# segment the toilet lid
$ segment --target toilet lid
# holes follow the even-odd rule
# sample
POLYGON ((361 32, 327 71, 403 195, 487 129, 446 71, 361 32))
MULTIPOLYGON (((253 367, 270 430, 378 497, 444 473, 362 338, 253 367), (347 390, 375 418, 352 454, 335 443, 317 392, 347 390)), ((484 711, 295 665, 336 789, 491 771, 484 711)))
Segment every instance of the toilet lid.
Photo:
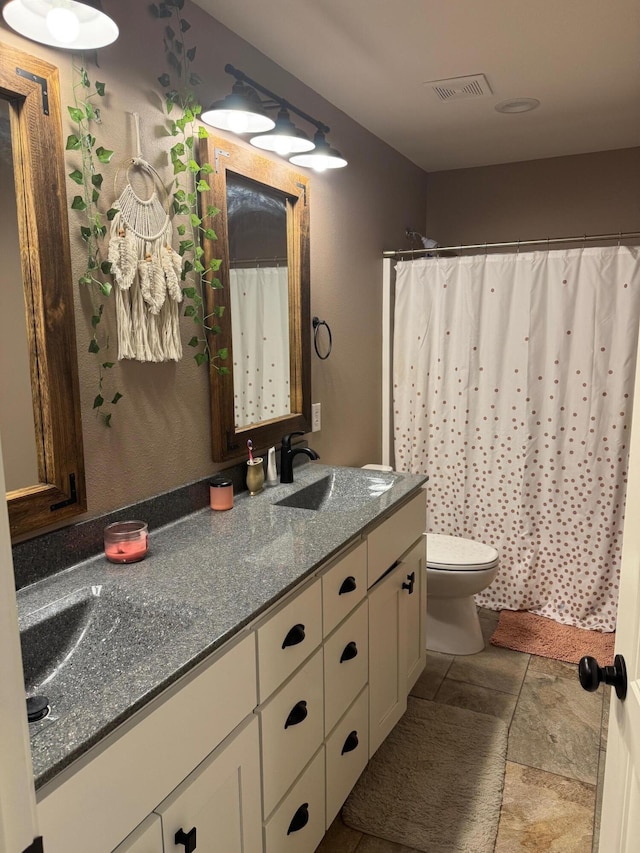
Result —
POLYGON ((497 564, 499 555, 495 548, 473 540, 461 537, 439 534, 427 534, 427 566, 431 568, 451 570, 469 570, 475 568, 479 570, 493 567, 497 564))

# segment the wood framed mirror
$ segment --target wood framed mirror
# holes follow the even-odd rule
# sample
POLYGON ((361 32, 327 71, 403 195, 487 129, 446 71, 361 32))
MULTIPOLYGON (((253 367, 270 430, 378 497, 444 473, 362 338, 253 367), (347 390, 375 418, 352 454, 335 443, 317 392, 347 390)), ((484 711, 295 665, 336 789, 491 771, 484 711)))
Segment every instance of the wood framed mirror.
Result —
POLYGON ((209 339, 212 352, 228 348, 228 358, 219 364, 228 368, 228 374, 221 374, 213 364, 210 369, 213 460, 222 462, 245 455, 248 438, 260 450, 279 443, 282 436, 295 430, 310 431, 311 398, 310 385, 310 332, 309 180, 287 164, 275 162, 225 139, 210 136, 200 142, 201 162, 209 162, 215 171, 207 177, 211 190, 202 194, 203 209, 212 204, 220 210, 212 224, 218 240, 204 240, 204 265, 214 258, 222 260, 218 276, 223 288, 207 292, 207 311, 212 312, 214 304, 226 309, 218 321, 220 332, 209 339))
POLYGON ((57 68, 25 52, 0 44, 0 125, 3 201, 5 216, 0 283, 4 322, 0 351, 2 379, 0 425, 7 483, 7 502, 12 536, 29 533, 79 514, 86 510, 85 482, 75 332, 64 153, 57 68), (22 419, 16 419, 21 397, 24 401, 22 419), (21 385, 10 383, 22 372, 21 385))

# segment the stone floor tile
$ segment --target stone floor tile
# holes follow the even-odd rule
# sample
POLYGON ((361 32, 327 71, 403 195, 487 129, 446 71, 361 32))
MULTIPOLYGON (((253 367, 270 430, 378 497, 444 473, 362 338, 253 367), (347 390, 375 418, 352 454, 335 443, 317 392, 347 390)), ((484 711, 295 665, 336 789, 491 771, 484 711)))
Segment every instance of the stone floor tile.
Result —
MULTIPOLYGON (((412 848, 392 842, 377 838, 372 836, 364 835, 361 842, 357 848, 356 853, 420 853, 412 848)), ((340 851, 336 850, 336 853, 343 853, 340 851)))
POLYGON ((449 678, 516 695, 520 692, 530 655, 488 644, 483 651, 473 655, 457 656, 454 660, 447 674, 449 678))
POLYGON ((598 853, 599 849, 599 836, 601 820, 602 801, 606 755, 605 750, 600 750, 598 773, 598 778, 596 790, 596 798, 594 818, 593 841, 592 853, 598 853))
POLYGON ((355 853, 363 836, 362 833, 356 831, 346 826, 342 821, 339 814, 329 828, 317 850, 316 848, 316 853, 355 853))
POLYGON ((529 666, 529 670, 545 673, 549 675, 568 678, 578 680, 578 670, 576 664, 555 660, 541 656, 531 655, 529 666))
POLYGON ((436 702, 495 716, 503 720, 508 726, 511 722, 517 701, 516 695, 501 692, 477 685, 445 678, 440 687, 435 697, 436 702))
POLYGON ((411 695, 419 698, 431 700, 434 698, 454 659, 452 655, 444 654, 427 650, 426 658, 426 666, 411 691, 411 695))
POLYGON ((611 687, 608 685, 603 685, 603 711, 602 716, 601 737, 600 748, 606 750, 607 742, 611 696, 611 687))
POLYGON ((508 760, 524 765, 596 785, 597 778, 602 710, 602 693, 586 693, 576 681, 529 670, 524 681, 510 730, 508 749, 508 760))
POLYGON ((495 849, 495 853, 591 853, 595 787, 576 780, 568 779, 536 769, 507 762, 502 810, 495 849))

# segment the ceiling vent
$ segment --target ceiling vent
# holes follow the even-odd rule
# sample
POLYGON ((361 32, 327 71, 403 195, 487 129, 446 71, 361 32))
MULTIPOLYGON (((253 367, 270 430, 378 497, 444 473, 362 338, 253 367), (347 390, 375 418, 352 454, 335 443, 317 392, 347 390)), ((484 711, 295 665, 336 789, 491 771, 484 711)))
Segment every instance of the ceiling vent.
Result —
POLYGON ((424 85, 432 88, 440 101, 445 102, 462 99, 485 97, 493 94, 490 86, 484 74, 478 74, 467 76, 425 82, 424 85))

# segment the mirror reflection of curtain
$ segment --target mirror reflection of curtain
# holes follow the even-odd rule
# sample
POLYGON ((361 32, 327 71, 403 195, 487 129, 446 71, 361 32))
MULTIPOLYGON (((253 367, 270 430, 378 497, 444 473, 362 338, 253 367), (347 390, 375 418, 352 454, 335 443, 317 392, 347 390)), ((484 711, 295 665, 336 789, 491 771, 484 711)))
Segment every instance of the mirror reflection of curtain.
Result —
POLYGON ((236 427, 241 427, 290 414, 290 384, 288 270, 286 266, 275 267, 231 268, 230 274, 231 315, 232 319, 234 401, 236 427))

